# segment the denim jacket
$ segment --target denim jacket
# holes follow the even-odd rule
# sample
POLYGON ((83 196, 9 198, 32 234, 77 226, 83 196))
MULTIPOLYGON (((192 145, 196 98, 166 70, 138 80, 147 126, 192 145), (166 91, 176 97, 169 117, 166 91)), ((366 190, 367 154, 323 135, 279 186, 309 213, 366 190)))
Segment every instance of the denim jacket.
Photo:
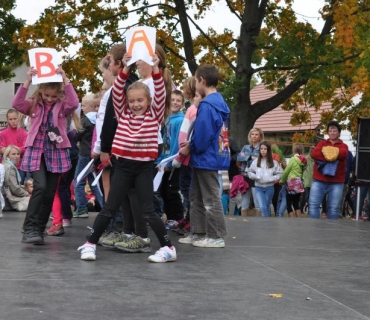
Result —
POLYGON ((258 157, 259 153, 259 150, 260 146, 253 147, 253 146, 249 144, 244 146, 239 154, 238 153, 237 160, 239 163, 240 161, 242 165, 241 172, 244 172, 246 168, 250 167, 254 159, 252 159, 252 155, 254 157, 258 157))

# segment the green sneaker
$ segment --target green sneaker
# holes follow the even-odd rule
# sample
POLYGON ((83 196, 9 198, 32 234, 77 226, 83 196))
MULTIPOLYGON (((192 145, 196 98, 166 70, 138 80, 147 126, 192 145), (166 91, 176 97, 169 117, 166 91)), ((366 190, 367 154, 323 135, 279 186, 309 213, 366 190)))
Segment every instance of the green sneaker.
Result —
POLYGON ((114 248, 116 243, 126 241, 129 237, 125 234, 122 232, 112 231, 101 243, 101 244, 103 247, 114 248))
POLYGON ((139 236, 134 235, 125 241, 119 242, 115 244, 115 247, 120 250, 127 252, 136 253, 140 252, 144 253, 147 252, 151 252, 151 242, 150 238, 147 238, 147 240, 144 240, 139 236))
POLYGON ((111 233, 113 232, 111 231, 105 231, 99 239, 98 241, 98 245, 102 245, 102 243, 110 234, 111 233))
POLYGON ((79 210, 74 211, 73 214, 73 218, 88 218, 88 211, 85 207, 85 209, 79 210))

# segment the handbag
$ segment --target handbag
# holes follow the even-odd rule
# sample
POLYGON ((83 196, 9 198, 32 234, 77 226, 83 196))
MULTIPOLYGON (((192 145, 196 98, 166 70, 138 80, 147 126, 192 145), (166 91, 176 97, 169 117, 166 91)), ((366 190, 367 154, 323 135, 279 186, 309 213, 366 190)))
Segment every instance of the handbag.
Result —
POLYGON ((300 177, 296 177, 287 180, 287 192, 290 194, 304 193, 304 186, 301 178, 300 177))

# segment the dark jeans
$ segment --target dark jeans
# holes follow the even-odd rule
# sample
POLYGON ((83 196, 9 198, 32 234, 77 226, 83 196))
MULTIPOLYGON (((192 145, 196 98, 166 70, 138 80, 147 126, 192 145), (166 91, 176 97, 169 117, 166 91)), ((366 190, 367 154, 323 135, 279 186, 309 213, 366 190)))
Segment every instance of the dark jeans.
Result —
POLYGON ((281 187, 280 183, 275 183, 274 186, 274 194, 272 200, 273 207, 274 209, 274 213, 275 217, 278 216, 278 200, 279 196, 282 186, 281 187))
POLYGON ((166 229, 160 217, 154 212, 153 205, 153 161, 136 161, 123 158, 119 158, 116 162, 115 167, 115 173, 112 178, 110 190, 107 201, 104 205, 102 210, 97 216, 94 222, 92 232, 88 237, 88 241, 96 244, 101 236, 120 207, 124 198, 128 196, 129 191, 134 187, 136 189, 139 207, 139 212, 150 226, 156 235, 162 247, 172 245, 170 240, 167 234, 166 229))
POLYGON ((303 212, 304 212, 304 208, 306 207, 306 204, 308 209, 308 203, 309 197, 310 187, 306 187, 303 192, 302 195, 300 202, 300 211, 303 212))
POLYGON ((36 171, 32 173, 34 181, 33 182, 33 190, 32 195, 30 199, 23 226, 23 230, 33 230, 41 232, 44 232, 46 225, 48 222, 52 207, 53 202, 59 179, 60 173, 54 173, 47 171, 44 159, 44 155, 41 158, 40 170, 36 171))
POLYGON ((166 214, 168 220, 175 220, 177 221, 183 218, 183 213, 184 209, 182 203, 180 194, 179 183, 180 175, 179 177, 180 169, 175 169, 171 171, 165 171, 162 178, 161 187, 161 194, 164 204, 164 211, 166 214))
POLYGON ((126 234, 134 234, 139 236, 142 238, 148 238, 148 231, 147 224, 140 211, 140 206, 139 206, 137 193, 135 188, 133 188, 128 191, 128 195, 124 198, 121 206, 123 214, 123 232, 126 234))

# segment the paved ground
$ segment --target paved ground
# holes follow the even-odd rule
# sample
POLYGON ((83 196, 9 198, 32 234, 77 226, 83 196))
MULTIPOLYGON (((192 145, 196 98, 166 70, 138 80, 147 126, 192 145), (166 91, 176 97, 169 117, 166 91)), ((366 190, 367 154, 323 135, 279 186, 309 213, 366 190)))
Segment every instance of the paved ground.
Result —
MULTIPOLYGON (((178 262, 163 264, 147 263, 147 254, 127 254, 99 247, 97 262, 80 261, 77 247, 83 243, 87 225, 92 224, 95 213, 88 219, 75 220, 72 228, 67 229, 64 237, 47 237, 45 246, 21 245, 21 229, 24 213, 6 213, 0 221, 0 320, 45 319, 102 319, 254 319, 267 319, 291 320, 307 319, 344 320, 370 319, 370 279, 368 275, 370 267, 370 223, 345 220, 331 221, 323 220, 243 217, 227 218, 229 234, 226 249, 205 249, 177 244, 178 235, 170 233, 178 251, 178 262), (269 296, 280 293, 281 297, 269 296)), ((158 242, 154 239, 154 248, 158 248, 158 242)))

